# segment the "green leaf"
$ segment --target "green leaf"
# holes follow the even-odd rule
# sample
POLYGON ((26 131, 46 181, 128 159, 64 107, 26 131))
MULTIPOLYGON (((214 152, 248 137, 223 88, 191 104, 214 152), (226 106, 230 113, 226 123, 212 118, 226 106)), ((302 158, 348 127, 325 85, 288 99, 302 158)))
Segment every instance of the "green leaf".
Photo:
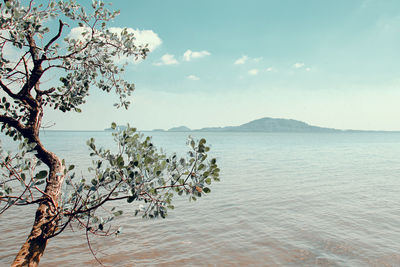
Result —
POLYGON ((41 171, 35 175, 35 178, 38 179, 42 179, 46 177, 48 172, 45 170, 43 170, 41 171))
POLYGON ((204 187, 206 188, 203 188, 203 192, 206 193, 210 193, 211 191, 208 187, 204 187))
POLYGON ((114 216, 119 216, 123 214, 123 211, 121 210, 118 211, 113 213, 114 216))
POLYGON ((117 165, 120 169, 121 168, 124 166, 124 160, 122 156, 119 156, 117 159, 117 165))
POLYGON ((40 185, 44 183, 45 181, 44 180, 40 180, 40 181, 35 182, 35 185, 40 185))
POLYGON ((132 195, 134 196, 130 196, 127 198, 127 202, 129 203, 131 203, 136 199, 136 195, 132 195))
POLYGON ((111 128, 115 130, 117 126, 115 122, 114 121, 111 125, 111 128))

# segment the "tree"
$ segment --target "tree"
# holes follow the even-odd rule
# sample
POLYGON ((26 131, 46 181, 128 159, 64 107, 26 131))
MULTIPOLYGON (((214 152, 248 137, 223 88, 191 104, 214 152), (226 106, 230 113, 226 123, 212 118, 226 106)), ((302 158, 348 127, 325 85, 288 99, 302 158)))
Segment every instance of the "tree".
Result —
POLYGON ((14 153, 1 151, 1 166, 3 174, 0 178, 0 215, 4 214, 12 206, 38 205, 30 234, 15 258, 13 266, 37 266, 49 240, 58 235, 70 224, 78 224, 87 234, 108 235, 115 233, 108 225, 114 217, 123 214, 113 207, 109 208, 112 215, 105 217, 98 209, 108 203, 114 203, 118 200, 130 203, 144 203, 144 209, 137 209, 135 213, 147 217, 165 217, 169 208, 173 208, 171 201, 174 193, 188 195, 192 201, 211 191, 207 186, 213 181, 218 181, 219 170, 214 159, 207 159, 208 148, 204 139, 197 142, 189 140, 190 150, 185 158, 179 158, 175 155, 169 156, 155 148, 150 137, 144 137, 129 126, 126 130, 118 130, 113 122, 117 151, 96 147, 94 138, 87 143, 90 148, 93 165, 87 177, 80 179, 74 177, 73 168, 43 145, 40 138, 40 131, 45 107, 65 112, 79 112, 92 87, 108 92, 115 92, 119 97, 118 108, 129 108, 128 98, 134 90, 134 85, 122 79, 125 65, 116 63, 117 57, 145 58, 149 51, 147 47, 136 45, 134 34, 125 29, 120 32, 109 31, 106 24, 119 13, 109 11, 103 2, 93 0, 89 13, 75 1, 49 1, 45 4, 37 5, 32 0, 23 5, 17 0, 0 3, 0 86, 1 90, 0 115, 1 131, 19 143, 19 151, 14 153), (81 34, 78 38, 68 37, 65 32, 67 27, 78 27, 81 34), (50 88, 43 88, 44 77, 59 77, 50 88))

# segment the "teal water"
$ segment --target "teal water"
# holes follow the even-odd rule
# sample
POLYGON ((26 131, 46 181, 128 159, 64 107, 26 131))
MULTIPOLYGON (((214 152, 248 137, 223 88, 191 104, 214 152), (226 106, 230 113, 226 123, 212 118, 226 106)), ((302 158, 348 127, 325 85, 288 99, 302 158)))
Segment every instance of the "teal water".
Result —
MULTIPOLYGON (((212 146, 211 153, 217 158, 221 168, 221 182, 213 185, 211 194, 195 203, 176 197, 176 209, 164 220, 146 220, 131 217, 134 211, 128 209, 125 214, 118 222, 124 229, 123 234, 117 238, 93 239, 93 245, 99 258, 108 266, 400 266, 400 133, 190 133, 148 132, 153 138, 154 143, 169 152, 184 153, 186 137, 190 134, 198 138, 205 137, 212 146)), ((59 132, 47 131, 42 134, 43 143, 69 162, 78 165, 79 175, 86 175, 86 169, 90 161, 85 143, 92 135, 99 144, 113 146, 109 132, 59 132)), ((97 265, 89 251, 82 231, 69 230, 50 242, 41 263, 45 266, 97 265)), ((0 266, 9 264, 30 230, 34 210, 27 209, 22 211, 14 209, 7 216, 0 217, 0 266)))

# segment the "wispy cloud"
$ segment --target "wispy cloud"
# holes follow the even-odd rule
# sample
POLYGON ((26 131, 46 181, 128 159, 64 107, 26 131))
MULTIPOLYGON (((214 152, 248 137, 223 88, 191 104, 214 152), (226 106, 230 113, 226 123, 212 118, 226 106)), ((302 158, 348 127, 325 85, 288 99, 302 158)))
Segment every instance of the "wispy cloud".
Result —
POLYGON ((252 69, 248 71, 248 74, 253 76, 258 75, 259 71, 259 69, 252 69))
POLYGON ((233 64, 238 65, 245 64, 245 63, 250 61, 253 62, 258 63, 262 61, 263 59, 263 57, 252 58, 246 55, 244 55, 233 62, 235 63, 233 64))
POLYGON ((190 75, 186 77, 188 79, 193 81, 197 81, 201 79, 197 76, 195 75, 190 75))
POLYGON ((244 55, 238 59, 233 63, 236 65, 240 65, 245 63, 249 58, 248 56, 244 55))
POLYGON ((195 58, 200 58, 211 55, 211 53, 205 50, 196 52, 189 49, 183 55, 184 61, 189 61, 195 58))
POLYGON ((272 67, 268 67, 265 71, 270 72, 274 70, 272 67))
POLYGON ((306 65, 303 63, 297 63, 293 64, 293 67, 297 69, 300 68, 304 67, 306 65))
POLYGON ((168 65, 172 65, 179 64, 177 60, 176 60, 174 55, 170 54, 166 54, 161 57, 161 61, 153 64, 157 66, 168 65))

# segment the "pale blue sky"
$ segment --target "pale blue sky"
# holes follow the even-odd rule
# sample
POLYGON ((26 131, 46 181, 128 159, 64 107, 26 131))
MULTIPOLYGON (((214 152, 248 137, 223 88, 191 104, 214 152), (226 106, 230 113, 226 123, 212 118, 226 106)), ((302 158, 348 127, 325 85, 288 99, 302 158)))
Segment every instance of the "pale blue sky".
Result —
POLYGON ((51 111, 45 118, 45 122, 57 122, 53 129, 96 130, 105 128, 113 121, 122 124, 129 123, 141 129, 167 128, 183 125, 193 128, 212 126, 238 125, 262 117, 275 117, 297 119, 314 125, 345 129, 400 130, 400 2, 396 0, 341 0, 331 1, 309 0, 250 0, 246 1, 222 0, 215 1, 160 0, 134 1, 114 1, 113 8, 121 10, 121 14, 110 26, 153 31, 148 39, 155 47, 146 60, 137 64, 131 64, 127 69, 126 78, 135 83, 137 88, 132 97, 134 103, 128 111, 113 109, 112 97, 94 90, 86 105, 82 106, 83 113, 62 115, 51 111))

